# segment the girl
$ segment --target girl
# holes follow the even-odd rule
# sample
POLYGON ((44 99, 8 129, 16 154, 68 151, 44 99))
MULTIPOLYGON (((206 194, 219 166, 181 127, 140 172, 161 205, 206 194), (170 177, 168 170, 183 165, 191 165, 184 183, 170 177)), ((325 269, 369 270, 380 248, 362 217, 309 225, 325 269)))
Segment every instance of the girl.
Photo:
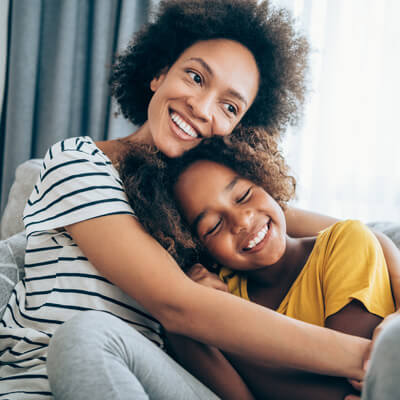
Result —
MULTIPOLYGON (((24 279, 17 284, 1 322, 0 341, 0 395, 9 399, 48 398, 84 399, 91 398, 182 399, 215 397, 211 392, 174 363, 163 351, 163 329, 188 336, 238 355, 248 355, 264 365, 270 363, 356 378, 363 377, 362 357, 368 345, 368 340, 345 335, 289 319, 265 308, 198 284, 189 279, 170 256, 142 227, 129 204, 116 168, 134 143, 151 144, 168 157, 178 157, 208 137, 229 135, 238 124, 278 129, 297 118, 303 98, 307 48, 305 40, 294 31, 291 20, 284 11, 272 9, 267 2, 240 0, 166 0, 160 2, 160 10, 155 19, 143 28, 124 54, 118 58, 111 77, 112 90, 123 114, 139 128, 126 138, 95 143, 88 137, 70 138, 51 147, 44 158, 42 172, 24 212, 27 241, 24 279), (244 320, 242 327, 237 325, 235 314, 244 320), (243 326, 251 333, 246 339, 243 326)), ((314 233, 329 221, 291 209, 287 214, 289 230, 301 235, 308 230, 314 233)), ((246 140, 264 146, 264 137, 248 136, 246 140)), ((249 391, 242 384, 243 400, 249 391)))
MULTIPOLYGON (((203 250, 220 264, 219 276, 226 285, 213 273, 209 272, 199 263, 187 271, 193 280, 206 286, 226 291, 294 318, 354 335, 371 338, 374 330, 384 317, 395 311, 389 278, 382 249, 373 234, 358 221, 338 222, 315 237, 295 238, 288 237, 282 206, 294 195, 295 181, 289 174, 275 142, 269 140, 269 151, 256 151, 250 145, 236 140, 221 139, 205 143, 176 160, 168 161, 166 169, 157 169, 151 189, 143 187, 141 172, 127 180, 127 191, 135 194, 131 201, 144 225, 182 264, 191 265, 195 254, 199 256, 203 250), (144 211, 151 201, 160 214, 157 220, 150 218, 144 211), (173 197, 184 217, 185 223, 178 219, 173 197), (190 232, 197 238, 191 239, 190 232)), ((236 369, 257 398, 296 399, 322 398, 327 399, 343 399, 352 387, 343 379, 306 374, 281 368, 260 366, 252 359, 223 352, 225 357, 236 369)), ((170 349, 178 360, 223 398, 235 398, 236 388, 224 370, 210 361, 206 348, 201 354, 197 344, 180 336, 169 335, 170 349)))

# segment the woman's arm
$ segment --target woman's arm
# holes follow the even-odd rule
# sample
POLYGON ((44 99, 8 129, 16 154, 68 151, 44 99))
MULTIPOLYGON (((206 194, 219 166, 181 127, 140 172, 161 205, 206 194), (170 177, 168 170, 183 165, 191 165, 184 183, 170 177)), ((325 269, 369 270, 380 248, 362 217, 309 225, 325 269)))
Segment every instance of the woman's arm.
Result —
MULTIPOLYGON (((264 398, 268 392, 268 399, 285 400, 304 400, 313 399, 336 400, 343 400, 345 396, 351 393, 355 393, 349 382, 345 379, 341 378, 318 375, 286 368, 278 367, 261 367, 242 357, 226 355, 257 398, 264 398)), ((354 335, 366 337, 370 337, 374 329, 382 319, 368 312, 360 302, 356 301, 352 301, 336 313, 326 319, 326 326, 339 331, 354 335)))
POLYGON ((68 226, 67 230, 90 261, 103 275, 140 303, 171 332, 184 335, 234 354, 245 355, 262 364, 279 364, 310 371, 359 379, 363 377, 362 364, 362 356, 368 345, 368 341, 287 318, 272 311, 235 297, 221 291, 204 287, 190 280, 180 269, 172 258, 152 237, 147 234, 136 219, 127 215, 112 215, 87 220, 68 226))
MULTIPOLYGON (((230 363, 217 348, 195 341, 187 337, 166 332, 166 341, 168 351, 173 358, 215 393, 222 399, 233 400, 255 400, 247 386, 237 372, 230 363)), ((208 271, 205 267, 200 264, 196 264, 187 271, 187 275, 194 281, 205 286, 223 291, 227 291, 227 285, 219 279, 217 275, 208 271)))
POLYGON ((332 217, 301 209, 293 207, 288 207, 285 211, 285 215, 287 227, 287 232, 289 236, 296 237, 300 237, 315 236, 322 230, 339 221, 339 219, 332 217))
POLYGON ((373 230, 374 233, 381 245, 385 258, 390 277, 392 293, 395 300, 397 310, 400 306, 400 251, 392 241, 385 234, 373 230))

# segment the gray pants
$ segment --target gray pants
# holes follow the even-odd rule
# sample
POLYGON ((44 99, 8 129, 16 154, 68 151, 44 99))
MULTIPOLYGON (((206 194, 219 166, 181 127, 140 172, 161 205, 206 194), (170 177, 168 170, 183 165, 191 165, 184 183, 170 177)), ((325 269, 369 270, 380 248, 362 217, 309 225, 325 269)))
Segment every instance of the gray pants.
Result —
POLYGON ((370 366, 365 381, 362 396, 362 400, 395 400, 400 399, 400 317, 396 318, 387 325, 378 338, 373 351, 370 366))
POLYGON ((50 343, 47 364, 48 373, 51 389, 56 400, 83 400, 92 399, 97 400, 108 399, 119 400, 123 399, 182 400, 200 399, 205 400, 218 400, 217 396, 185 370, 154 344, 145 337, 117 318, 102 312, 88 311, 80 314, 60 326, 50 343))
MULTIPOLYGON (((122 399, 183 400, 199 399, 204 400, 213 400, 218 399, 212 392, 176 363, 164 352, 142 335, 117 318, 101 312, 89 311, 80 314, 61 326, 51 340, 47 362, 50 385, 56 400, 83 400, 92 399, 96 400, 109 399, 118 400, 122 399)), ((367 375, 361 400, 393 400, 400 399, 400 317, 391 322, 379 336, 372 355, 371 365, 367 375)))

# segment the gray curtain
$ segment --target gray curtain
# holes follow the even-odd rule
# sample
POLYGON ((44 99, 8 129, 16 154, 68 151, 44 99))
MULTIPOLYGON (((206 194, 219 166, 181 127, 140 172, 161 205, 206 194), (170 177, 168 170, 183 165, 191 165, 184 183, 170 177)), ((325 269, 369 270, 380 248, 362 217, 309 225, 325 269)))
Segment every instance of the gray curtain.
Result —
POLYGON ((114 120, 108 85, 109 72, 115 52, 125 46, 134 33, 149 18, 150 0, 11 0, 9 14, 9 28, 7 70, 4 102, 0 128, 0 146, 1 212, 4 209, 17 165, 30 158, 43 157, 48 147, 57 141, 71 136, 88 135, 97 140, 123 136, 135 128, 121 118, 114 120))

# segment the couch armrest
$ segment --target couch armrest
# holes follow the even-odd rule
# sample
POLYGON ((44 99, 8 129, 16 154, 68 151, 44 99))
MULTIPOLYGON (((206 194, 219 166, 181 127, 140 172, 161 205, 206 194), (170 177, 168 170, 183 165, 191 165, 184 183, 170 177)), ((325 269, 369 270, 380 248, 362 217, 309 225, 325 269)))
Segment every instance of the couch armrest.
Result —
POLYGON ((5 239, 23 230, 24 228, 22 218, 24 208, 27 200, 32 191, 39 174, 42 163, 42 159, 31 159, 18 166, 15 179, 10 190, 8 199, 0 224, 0 239, 5 239))

